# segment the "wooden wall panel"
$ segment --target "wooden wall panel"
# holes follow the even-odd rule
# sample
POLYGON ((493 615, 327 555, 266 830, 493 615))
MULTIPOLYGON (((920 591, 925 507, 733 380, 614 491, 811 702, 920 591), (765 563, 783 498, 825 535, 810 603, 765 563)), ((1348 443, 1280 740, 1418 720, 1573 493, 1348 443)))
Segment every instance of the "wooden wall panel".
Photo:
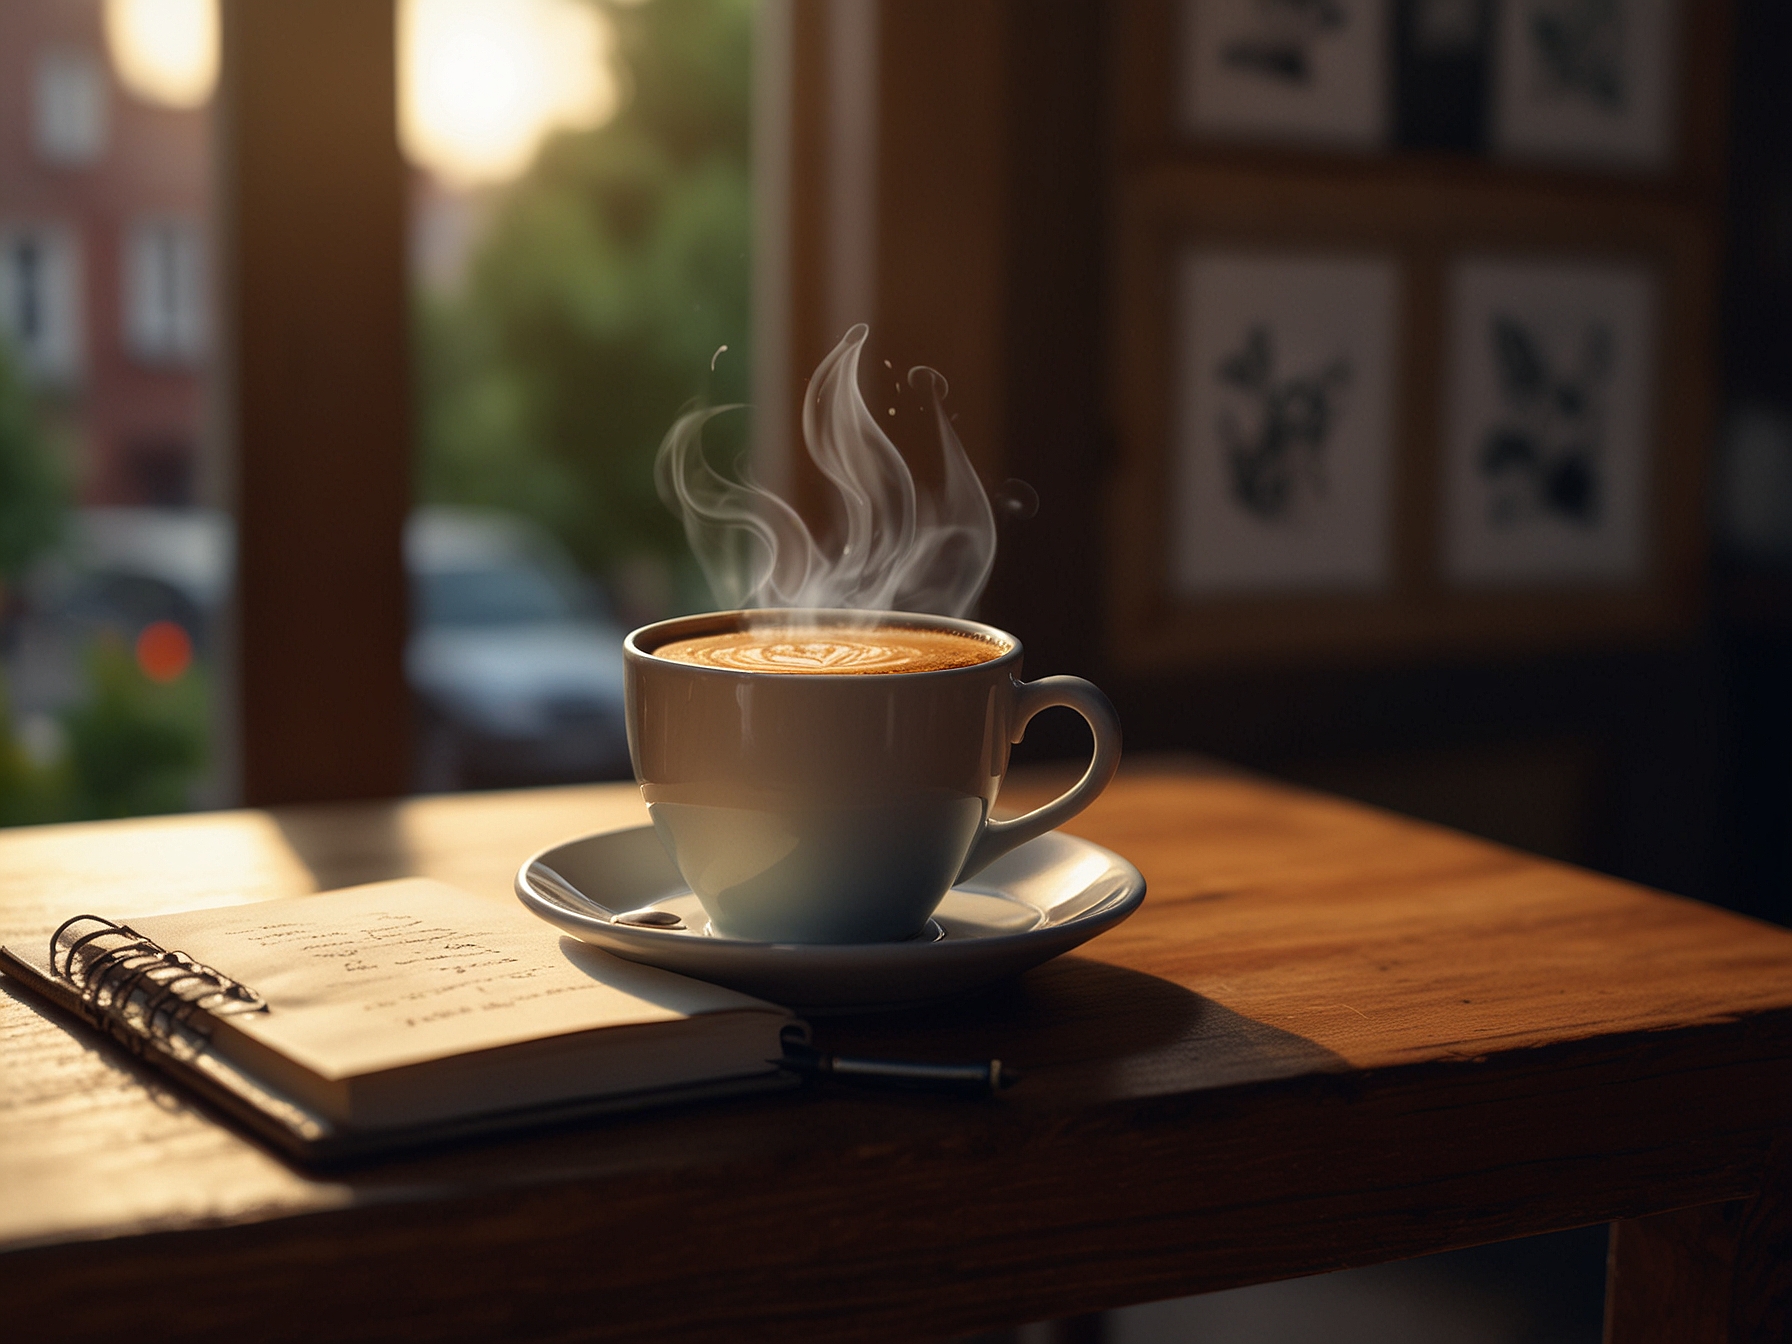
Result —
MULTIPOLYGON (((1009 239, 1005 212, 1007 135, 1005 38, 1013 20, 1002 0, 901 0, 882 5, 879 53, 878 216, 876 344, 901 377, 916 363, 936 367, 950 383, 948 406, 969 455, 986 477, 1000 466, 1003 268, 1009 239)), ((915 434, 917 448, 932 435, 915 434)))
POLYGON ((815 367, 855 321, 871 324, 860 380, 881 421, 892 403, 899 413, 887 426, 924 479, 935 459, 933 426, 913 396, 888 397, 913 364, 929 364, 947 376, 957 431, 984 478, 999 481, 1006 235, 1008 90, 1005 46, 1013 21, 1007 0, 870 0, 797 0, 791 27, 790 234, 788 406, 793 410, 788 467, 796 501, 806 516, 825 522, 830 497, 797 438, 802 393, 815 367), (861 130, 871 164, 844 162, 838 120, 859 118, 868 91, 871 115, 861 130), (874 35, 867 68, 856 68, 845 27, 868 23, 874 35), (846 237, 842 231, 868 226, 871 237, 846 237))
MULTIPOLYGON (((983 607, 992 621, 1018 634, 1026 643, 1029 674, 1077 673, 1106 684, 1101 618, 1108 544, 1101 528, 1113 443, 1106 392, 1108 273, 1104 264, 1111 208, 1106 116, 1110 8, 1097 0, 1031 0, 1012 17, 1006 43, 1009 133, 1002 306, 1002 464, 998 476, 1024 481, 1038 501, 1033 517, 1001 513, 997 567, 983 607)), ((1067 715, 1047 715, 1029 730, 1036 746, 1056 741, 1073 754, 1083 750, 1084 728, 1067 715)))

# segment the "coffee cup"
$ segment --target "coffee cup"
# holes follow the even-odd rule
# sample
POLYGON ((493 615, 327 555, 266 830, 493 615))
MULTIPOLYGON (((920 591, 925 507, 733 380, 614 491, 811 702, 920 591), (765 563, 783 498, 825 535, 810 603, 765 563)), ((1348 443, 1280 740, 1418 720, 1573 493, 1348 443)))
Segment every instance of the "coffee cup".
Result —
POLYGON ((1112 779, 1120 754, 1119 721, 1106 697, 1091 683, 1068 675, 1021 682, 1022 645, 1008 633, 968 620, 896 612, 756 610, 712 613, 664 621, 633 631, 625 641, 627 727, 632 763, 655 827, 668 853, 704 907, 714 934, 775 944, 895 942, 920 935, 948 888, 1083 810, 1112 779), (990 817, 1014 745, 1034 715, 1051 706, 1069 706, 1089 723, 1094 739, 1093 758, 1078 782, 1054 801, 1011 821, 990 817))

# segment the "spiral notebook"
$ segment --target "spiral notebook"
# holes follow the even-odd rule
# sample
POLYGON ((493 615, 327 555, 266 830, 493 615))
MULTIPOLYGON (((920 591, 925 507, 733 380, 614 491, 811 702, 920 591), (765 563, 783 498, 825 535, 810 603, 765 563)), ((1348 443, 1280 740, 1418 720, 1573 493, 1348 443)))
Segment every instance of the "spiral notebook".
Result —
POLYGON ((111 1036, 295 1157, 324 1162, 469 1135, 687 1100, 796 1085, 799 1080, 778 1064, 786 1047, 807 1041, 807 1028, 787 1010, 727 989, 635 964, 557 935, 515 904, 485 899, 427 879, 407 879, 282 900, 116 922, 85 913, 67 921, 43 947, 0 947, 0 970, 111 1036))

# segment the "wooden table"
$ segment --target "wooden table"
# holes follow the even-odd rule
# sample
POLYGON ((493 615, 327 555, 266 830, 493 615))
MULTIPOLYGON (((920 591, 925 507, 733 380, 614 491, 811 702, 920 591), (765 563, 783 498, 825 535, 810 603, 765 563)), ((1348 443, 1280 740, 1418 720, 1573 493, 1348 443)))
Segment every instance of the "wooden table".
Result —
MULTIPOLYGON (((1134 858, 1151 884, 1142 912, 1086 949, 975 999, 923 1013, 822 1023, 824 1043, 841 1050, 1007 1060, 1028 1072, 1022 1086, 989 1103, 825 1089, 668 1112, 452 1150, 318 1179, 295 1171, 15 992, 0 1006, 0 1308, 12 1338, 149 1338, 237 1330, 237 1338, 927 1338, 1615 1220, 1611 1336, 1621 1342, 1786 1339, 1792 1065, 1792 933, 1389 815, 1258 781, 1161 765, 1128 771, 1072 829, 1134 858)), ((429 874, 506 901, 519 857, 554 838, 642 819, 633 789, 622 785, 0 832, 0 929, 7 940, 44 937, 65 913, 90 908, 124 915, 272 897, 405 874, 429 874)))

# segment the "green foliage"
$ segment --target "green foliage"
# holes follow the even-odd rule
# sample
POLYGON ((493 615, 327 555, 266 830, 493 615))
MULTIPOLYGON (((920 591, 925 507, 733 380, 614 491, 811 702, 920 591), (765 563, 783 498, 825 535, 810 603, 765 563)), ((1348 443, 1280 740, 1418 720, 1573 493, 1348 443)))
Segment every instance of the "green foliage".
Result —
MULTIPOLYGON (((684 562, 683 532, 656 495, 651 465, 662 434, 691 400, 741 402, 746 394, 750 204, 747 152, 752 0, 657 0, 611 10, 633 95, 617 119, 595 131, 562 135, 547 144, 527 175, 499 200, 461 293, 419 300, 421 494, 429 501, 519 509, 555 531, 587 568, 602 572, 643 553, 684 562), (711 355, 727 344, 712 375, 711 355)), ((730 416, 715 426, 718 456, 737 456, 744 446, 744 416, 730 416)))
MULTIPOLYGON (((147 679, 117 638, 97 642, 87 654, 85 698, 63 714, 57 728, 43 725, 51 737, 60 736, 62 752, 27 750, 0 679, 0 826, 177 811, 189 806, 189 790, 207 759, 206 689, 194 669, 168 685, 147 679)), ((0 344, 0 625, 9 617, 8 586, 58 540, 67 514, 67 483, 35 399, 0 344)))
POLYGON ((35 557, 57 540, 65 508, 65 484, 39 423, 32 397, 17 373, 4 346, 0 344, 0 587, 9 579, 16 579, 35 557))
POLYGON ((109 818, 180 811, 190 806, 190 788, 207 762, 206 682, 194 669, 168 685, 154 682, 144 675, 119 640, 106 637, 89 648, 86 661, 88 692, 86 698, 60 716, 61 753, 52 760, 37 760, 18 738, 0 685, 0 826, 109 818))
POLYGON ((91 647, 87 658, 90 698, 63 716, 69 777, 68 815, 78 818, 107 818, 179 811, 189 806, 189 788, 207 760, 206 687, 195 668, 170 683, 158 683, 145 676, 119 641, 101 638, 91 647))
MULTIPOLYGON (((15 612, 9 583, 19 578, 35 559, 58 540, 66 510, 65 482, 40 420, 34 397, 17 372, 4 343, 0 341, 0 643, 15 612)), ((5 684, 0 679, 0 826, 60 820, 68 813, 69 771, 62 763, 40 763, 17 737, 5 684)))
POLYGON ((64 762, 44 764, 36 761, 14 734, 9 704, 4 685, 0 683, 0 826, 30 824, 65 819, 68 803, 68 770, 64 762))

